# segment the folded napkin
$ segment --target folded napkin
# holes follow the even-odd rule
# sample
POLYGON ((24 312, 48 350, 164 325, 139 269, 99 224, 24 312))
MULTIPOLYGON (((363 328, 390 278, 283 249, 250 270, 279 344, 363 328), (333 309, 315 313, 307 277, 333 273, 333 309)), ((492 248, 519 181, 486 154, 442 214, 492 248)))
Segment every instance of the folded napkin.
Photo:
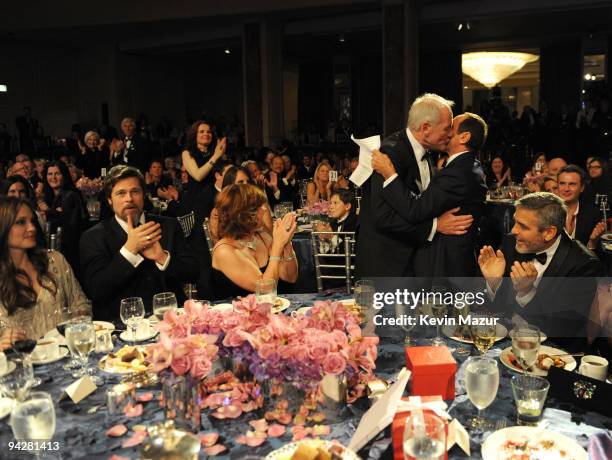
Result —
POLYGON ((357 167, 350 177, 351 182, 355 183, 357 186, 361 186, 371 175, 373 171, 371 163, 372 157, 372 151, 380 148, 381 143, 381 139, 380 135, 377 135, 362 139, 356 139, 351 135, 351 139, 360 147, 359 152, 359 162, 357 167))
POLYGON ((603 431, 593 435, 589 438, 588 455, 588 460, 607 460, 612 458, 612 434, 608 431, 603 431))

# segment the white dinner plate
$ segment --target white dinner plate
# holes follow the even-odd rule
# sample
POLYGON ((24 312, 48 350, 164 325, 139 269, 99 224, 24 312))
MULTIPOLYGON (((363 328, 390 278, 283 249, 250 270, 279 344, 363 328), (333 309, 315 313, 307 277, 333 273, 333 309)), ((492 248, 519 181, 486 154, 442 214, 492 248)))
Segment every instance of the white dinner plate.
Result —
POLYGON ((131 336, 131 331, 123 331, 119 336, 122 341, 129 343, 137 343, 146 341, 151 339, 155 337, 158 333, 154 328, 150 328, 150 333, 146 336, 138 338, 134 340, 131 336))
POLYGON ((11 412, 14 402, 14 400, 10 398, 4 397, 0 397, 0 420, 7 416, 11 412))
POLYGON ((107 329, 111 331, 111 332, 115 330, 115 327, 113 323, 105 321, 101 321, 95 320, 93 322, 96 327, 96 331, 104 329, 107 329))
POLYGON ((37 365, 42 365, 52 363, 60 360, 64 358, 69 354, 69 350, 67 348, 63 347, 59 347, 59 352, 57 356, 51 358, 47 358, 43 360, 39 360, 35 359, 32 356, 31 360, 32 364, 37 365))
MULTIPOLYGON (((463 343, 469 344, 473 344, 473 340, 471 338, 463 337, 455 335, 455 331, 459 326, 444 325, 441 329, 444 335, 448 337, 453 340, 463 343)), ((495 342, 502 340, 507 336, 508 332, 507 328, 503 325, 497 322, 496 327, 496 333, 495 342)))
POLYGON ((285 310, 290 306, 291 302, 287 299, 286 298, 277 296, 277 299, 275 304, 272 308, 272 312, 275 313, 279 313, 285 310))
POLYGON ((215 310, 224 311, 233 311, 233 304, 231 303, 220 303, 222 304, 218 304, 211 307, 211 309, 215 310))
MULTIPOLYGON (((500 361, 508 368, 516 372, 525 373, 523 369, 514 365, 510 361, 510 355, 512 352, 512 347, 509 347, 501 351, 500 361)), ((547 346, 540 346, 538 356, 542 354, 555 355, 559 355, 567 353, 565 350, 547 346)), ((558 358, 566 362, 564 369, 568 371, 573 371, 577 365, 576 360, 571 356, 563 356, 558 358)), ((534 363, 533 370, 530 374, 540 376, 547 376, 548 371, 541 369, 536 365, 534 363)))
POLYGON ((605 241, 609 241, 612 242, 612 233, 606 233, 601 235, 601 239, 605 241))
POLYGON ((482 446, 481 452, 483 460, 502 460, 519 457, 511 457, 511 451, 507 449, 506 445, 509 441, 520 443, 529 441, 529 445, 538 446, 541 450, 538 454, 532 453, 530 457, 525 456, 525 458, 544 458, 552 460, 562 459, 583 460, 587 460, 587 452, 574 440, 561 434, 546 430, 542 430, 537 427, 526 427, 516 426, 498 430, 487 437, 482 446), (542 442, 548 444, 552 442, 549 450, 543 450, 542 442), (564 451, 565 455, 562 457, 560 451, 564 451))
MULTIPOLYGON (((302 443, 316 447, 322 446, 323 447, 330 447, 334 444, 332 442, 318 439, 307 439, 296 442, 293 442, 285 445, 280 448, 273 451, 266 456, 264 460, 290 460, 295 452, 302 443)), ((354 451, 344 448, 341 458, 344 460, 361 460, 354 451)))

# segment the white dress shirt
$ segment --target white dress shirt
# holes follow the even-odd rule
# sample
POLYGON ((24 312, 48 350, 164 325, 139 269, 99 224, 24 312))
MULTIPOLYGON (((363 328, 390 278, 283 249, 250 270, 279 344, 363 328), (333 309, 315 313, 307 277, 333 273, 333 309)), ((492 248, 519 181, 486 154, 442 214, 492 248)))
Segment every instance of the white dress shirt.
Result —
POLYGON ((577 216, 579 212, 579 203, 578 203, 575 210, 573 214, 574 224, 573 228, 571 233, 568 233, 571 238, 574 239, 575 239, 576 227, 577 220, 577 216))
MULTIPOLYGON (((139 254, 134 254, 130 251, 123 245, 120 250, 120 254, 131 264, 136 268, 145 259, 139 254)), ((157 268, 161 271, 165 271, 169 264, 171 255, 168 251, 164 250, 167 256, 166 260, 163 265, 156 262, 157 268)), ((120 226, 127 234, 128 228, 127 223, 115 215, 115 219, 120 226)), ((141 225, 145 223, 145 217, 143 212, 140 217, 139 223, 141 225)))
MULTIPOLYGON (((426 189, 430 182, 431 177, 430 176, 429 164, 425 156, 426 150, 416 139, 411 132, 409 128, 407 128, 406 133, 413 150, 419 170, 421 180, 416 182, 421 193, 426 189)), ((431 231, 428 237, 428 241, 432 241, 435 235, 437 228, 437 218, 434 218, 431 231)), ((397 172, 384 181, 383 188, 390 184, 398 176, 397 172)))
POLYGON ((465 153, 467 153, 470 151, 464 151, 462 152, 461 152, 454 154, 447 159, 445 168, 446 167, 453 161, 461 155, 465 153))

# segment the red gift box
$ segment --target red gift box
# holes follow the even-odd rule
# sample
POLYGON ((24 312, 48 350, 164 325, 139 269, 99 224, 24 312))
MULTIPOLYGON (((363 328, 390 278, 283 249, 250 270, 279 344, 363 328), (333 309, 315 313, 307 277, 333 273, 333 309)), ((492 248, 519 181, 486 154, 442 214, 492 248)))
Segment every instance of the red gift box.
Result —
MULTIPOLYGON (((399 412, 395 414, 392 424, 392 437, 394 456, 394 460, 414 460, 414 457, 405 456, 403 448, 404 436, 404 431, 407 418, 410 416, 411 412, 409 410, 404 412, 399 412)), ((440 456, 445 460, 449 459, 446 447, 448 444, 448 421, 440 418, 445 424, 445 449, 444 456, 440 456)), ((423 413, 435 414, 433 411, 427 410, 423 410, 423 413)), ((426 402, 429 400, 425 397, 422 402, 426 402)), ((439 398, 431 398, 435 400, 439 398)))
POLYGON ((417 346, 405 348, 407 368, 412 371, 411 380, 411 395, 418 396, 430 396, 441 395, 444 400, 453 400, 455 396, 455 377, 457 366, 456 362, 447 347, 443 346, 417 346))

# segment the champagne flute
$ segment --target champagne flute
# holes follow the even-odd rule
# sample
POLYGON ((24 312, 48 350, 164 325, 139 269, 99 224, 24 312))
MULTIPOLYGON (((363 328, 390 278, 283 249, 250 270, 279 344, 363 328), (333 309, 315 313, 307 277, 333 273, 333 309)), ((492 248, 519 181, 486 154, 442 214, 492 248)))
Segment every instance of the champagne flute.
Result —
POLYGON ((28 394, 34 382, 34 373, 32 364, 28 356, 14 352, 6 356, 7 360, 6 372, 0 376, 0 392, 8 397, 18 401, 23 400, 28 394))
POLYGON ((470 326, 470 331, 474 345, 480 352, 483 357, 492 346, 495 342, 496 336, 496 324, 480 324, 480 320, 486 318, 473 316, 479 321, 477 323, 470 326))
POLYGON ((164 292, 153 295, 152 306, 154 314, 160 321, 163 320, 164 315, 166 311, 177 310, 178 306, 176 297, 173 292, 164 292))
POLYGON ((407 418, 404 430, 403 449, 405 455, 417 459, 438 459, 443 455, 446 450, 446 435, 444 423, 439 417, 433 414, 424 412, 416 413, 413 411, 411 416, 407 418))
POLYGON ((525 372, 529 373, 532 372, 533 366, 537 360, 539 349, 540 348, 541 334, 539 328, 529 325, 525 325, 510 331, 510 335, 512 342, 512 350, 516 358, 517 362, 525 372))
MULTIPOLYGON (((14 437, 17 441, 24 441, 26 445, 31 443, 31 441, 48 441, 52 439, 56 428, 56 416, 53 402, 50 395, 44 392, 33 392, 22 400, 16 403, 12 410, 10 418, 10 423, 14 437)), ((41 458, 41 451, 38 449, 33 449, 32 451, 37 459, 41 458)))
POLYGON ((136 344, 136 332, 139 322, 144 319, 145 311, 142 298, 138 297, 132 297, 130 298, 122 299, 120 306, 120 315, 122 322, 130 329, 132 341, 136 344))
POLYGON ((481 415, 483 409, 489 406, 496 397, 499 385, 499 371, 497 363, 494 359, 481 356, 468 358, 465 372, 466 388, 468 397, 472 403, 478 410, 478 414, 476 418, 472 419, 471 424, 473 428, 480 428, 485 426, 487 422, 481 415))
POLYGON ((444 295, 446 292, 446 288, 443 286, 432 286, 431 290, 431 294, 433 294, 433 300, 430 304, 431 309, 432 313, 436 320, 436 337, 432 341, 432 345, 437 346, 445 346, 446 344, 445 340, 441 337, 440 328, 440 323, 442 319, 446 316, 447 312, 447 306, 444 302, 444 295))

